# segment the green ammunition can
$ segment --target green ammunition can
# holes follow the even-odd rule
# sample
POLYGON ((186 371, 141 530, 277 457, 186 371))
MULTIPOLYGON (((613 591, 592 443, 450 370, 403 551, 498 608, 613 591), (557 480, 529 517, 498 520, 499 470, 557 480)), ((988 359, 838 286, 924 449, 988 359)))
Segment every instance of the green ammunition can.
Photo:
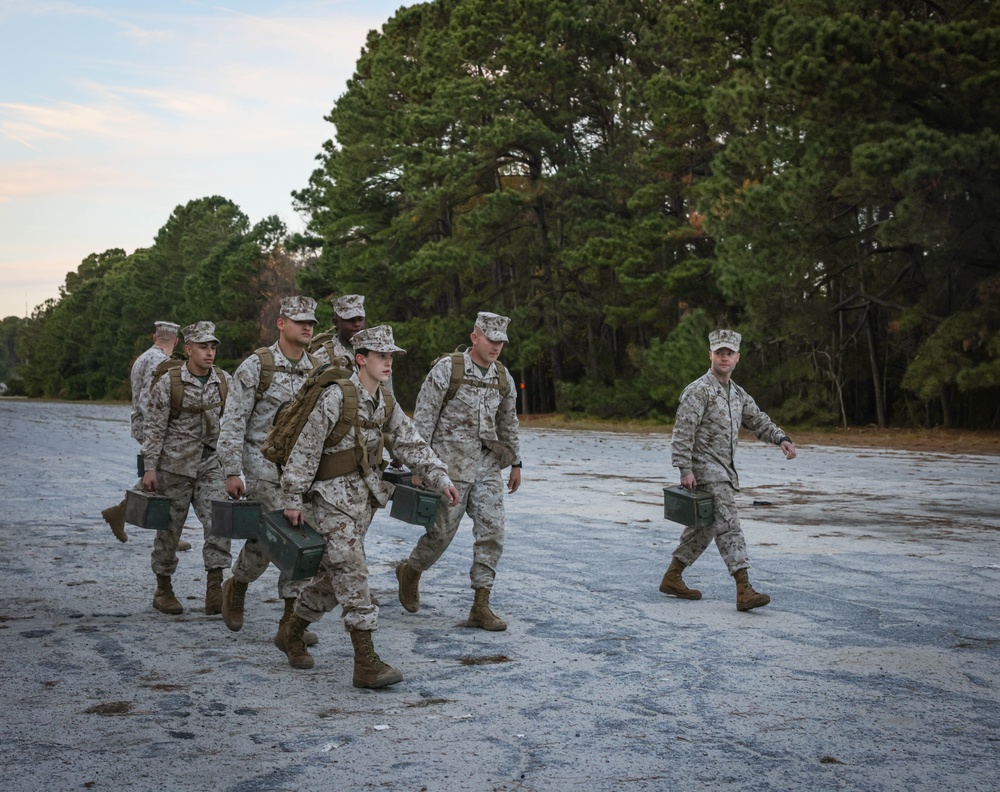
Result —
POLYGON ((395 486, 390 513, 390 516, 408 523, 416 524, 427 527, 433 524, 440 501, 440 496, 436 493, 410 486, 400 484, 395 486))
POLYGON ((212 500, 212 535, 230 539, 244 539, 257 538, 261 519, 261 506, 259 502, 248 500, 230 500, 212 500))
POLYGON ((306 523, 293 527, 284 514, 282 509, 262 514, 260 522, 260 529, 258 537, 267 547, 270 561, 294 580, 306 579, 314 576, 318 571, 326 546, 325 538, 306 523))
POLYGON ((665 519, 687 526, 700 527, 711 525, 714 520, 713 498, 710 493, 689 490, 679 486, 664 488, 664 515, 665 519))
POLYGON ((168 497, 138 490, 126 490, 125 505, 125 522, 138 527, 154 530, 163 530, 168 529, 171 501, 168 497))

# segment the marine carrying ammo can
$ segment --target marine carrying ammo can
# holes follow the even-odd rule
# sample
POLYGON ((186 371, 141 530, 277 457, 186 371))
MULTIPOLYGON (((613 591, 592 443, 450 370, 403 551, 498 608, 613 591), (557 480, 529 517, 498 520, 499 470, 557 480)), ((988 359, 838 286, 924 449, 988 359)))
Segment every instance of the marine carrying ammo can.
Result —
POLYGON ((440 496, 430 491, 400 484, 396 486, 393 496, 390 516, 408 523, 416 524, 428 527, 433 524, 440 501, 440 496))
POLYGON ((713 498, 710 493, 689 490, 679 486, 664 488, 664 515, 665 519, 687 526, 700 527, 711 525, 714 520, 713 498))
POLYGON ((171 501, 168 497, 131 489, 126 491, 125 504, 125 522, 138 527, 154 530, 164 530, 168 528, 169 524, 171 501))
POLYGON ((261 506, 259 502, 248 500, 230 500, 212 500, 212 535, 229 539, 249 539, 258 537, 261 514, 261 506))
POLYGON ((308 579, 317 573, 326 545, 324 538, 306 523, 294 527, 284 515, 283 510, 276 510, 262 514, 258 537, 267 547, 270 561, 293 580, 308 579))

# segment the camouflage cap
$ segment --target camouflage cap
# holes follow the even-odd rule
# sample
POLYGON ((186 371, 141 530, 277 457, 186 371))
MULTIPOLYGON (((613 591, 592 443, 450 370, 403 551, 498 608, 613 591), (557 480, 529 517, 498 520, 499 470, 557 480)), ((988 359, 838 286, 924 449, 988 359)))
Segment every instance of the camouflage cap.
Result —
POLYGON ((510 321, 509 317, 503 316, 488 312, 479 312, 477 316, 476 325, 489 340, 495 342, 501 341, 505 342, 509 340, 506 332, 507 326, 510 321))
POLYGON ((316 300, 308 297, 296 296, 283 298, 280 303, 279 316, 287 318, 297 322, 317 322, 315 314, 316 300))
POLYGON ((191 324, 183 329, 183 334, 185 343, 199 343, 214 342, 218 343, 219 339, 215 337, 215 324, 209 321, 201 321, 191 324))
POLYGON ((371 351, 401 354, 405 354, 405 350, 395 345, 392 329, 389 325, 382 325, 360 331, 352 337, 351 343, 355 350, 366 349, 371 351))
POLYGON ((730 349, 734 352, 739 352, 741 340, 741 335, 734 331, 726 329, 712 331, 708 337, 711 351, 713 352, 724 347, 730 349))
POLYGON ((335 315, 343 319, 349 319, 357 317, 365 317, 364 300, 364 295, 351 294, 353 295, 345 295, 332 300, 335 315))
POLYGON ((154 324, 155 332, 172 334, 176 335, 179 329, 179 325, 175 323, 166 321, 156 321, 154 324))

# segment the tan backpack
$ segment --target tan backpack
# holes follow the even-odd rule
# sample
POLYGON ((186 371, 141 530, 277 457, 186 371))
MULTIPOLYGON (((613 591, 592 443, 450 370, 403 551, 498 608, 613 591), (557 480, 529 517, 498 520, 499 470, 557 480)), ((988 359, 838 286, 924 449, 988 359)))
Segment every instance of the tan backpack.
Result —
POLYGON ((174 420, 183 412, 193 413, 206 412, 216 407, 220 407, 220 416, 224 408, 228 393, 228 387, 224 371, 218 366, 212 366, 219 380, 220 402, 196 407, 183 407, 184 384, 181 375, 181 367, 185 361, 175 358, 171 358, 161 362, 154 371, 151 382, 150 389, 154 386, 163 375, 169 375, 170 395, 170 419, 174 420))
MULTIPOLYGON (((394 397, 385 388, 381 388, 382 397, 385 401, 385 418, 378 423, 358 420, 358 391, 354 382, 344 375, 344 369, 325 363, 311 372, 303 385, 292 400, 281 405, 276 412, 261 448, 264 457, 281 468, 286 464, 306 422, 327 387, 337 384, 343 392, 343 407, 340 417, 323 443, 325 448, 335 446, 345 438, 352 427, 361 428, 380 428, 391 415, 395 405, 394 397)), ((351 470, 364 466, 359 459, 357 465, 352 465, 351 470)))
POLYGON ((488 383, 476 378, 465 378, 464 353, 465 347, 460 347, 454 352, 445 354, 436 359, 434 365, 445 358, 450 356, 452 363, 449 386, 442 403, 442 408, 455 397, 460 386, 464 384, 473 387, 499 390, 502 396, 506 396, 509 390, 509 384, 507 376, 507 370, 498 359, 496 363, 499 383, 488 383))

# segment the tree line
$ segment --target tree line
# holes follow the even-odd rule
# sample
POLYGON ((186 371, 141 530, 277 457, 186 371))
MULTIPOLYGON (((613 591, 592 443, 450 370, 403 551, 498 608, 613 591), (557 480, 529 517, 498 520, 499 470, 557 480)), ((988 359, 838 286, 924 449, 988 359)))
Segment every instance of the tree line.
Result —
POLYGON ((128 360, 143 347, 154 319, 216 319, 233 359, 249 352, 273 324, 266 311, 288 287, 313 296, 362 292, 374 320, 391 322, 410 355, 399 371, 402 397, 413 394, 431 359, 463 339, 478 309, 511 315, 511 342, 503 357, 521 384, 524 410, 669 419, 683 386, 707 368, 706 333, 725 324, 744 333, 743 360, 737 376, 774 415, 791 424, 997 426, 1000 401, 1000 10, 988 0, 934 2, 623 0, 438 0, 402 9, 367 40, 351 80, 327 118, 335 128, 308 183, 293 199, 309 219, 308 232, 289 237, 274 217, 252 226, 236 206, 221 198, 201 199, 176 210, 149 249, 91 256, 68 278, 59 298, 37 309, 17 346, 24 391, 93 399, 125 393, 128 360))

